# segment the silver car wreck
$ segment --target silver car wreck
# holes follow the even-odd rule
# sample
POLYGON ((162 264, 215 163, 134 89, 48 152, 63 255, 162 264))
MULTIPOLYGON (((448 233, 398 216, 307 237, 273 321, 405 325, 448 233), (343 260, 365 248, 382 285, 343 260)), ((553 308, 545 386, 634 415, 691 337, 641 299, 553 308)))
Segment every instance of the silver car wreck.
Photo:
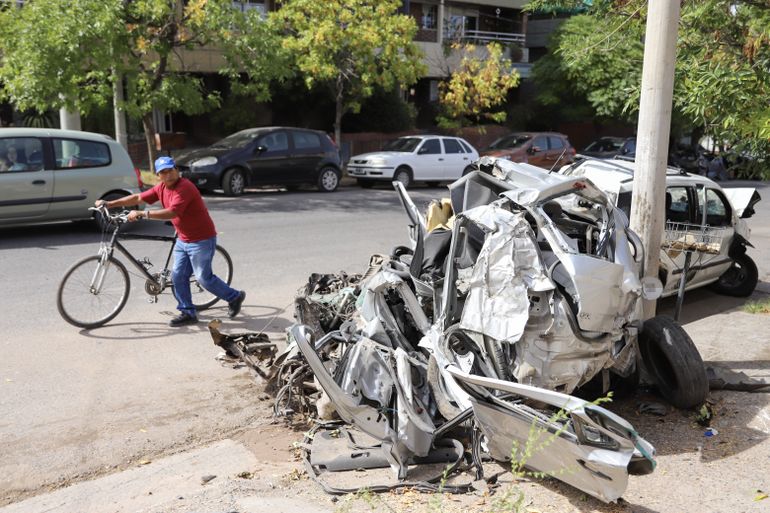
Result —
POLYGON ((708 391, 705 369, 695 346, 680 326, 666 317, 641 322, 641 300, 660 285, 642 280, 643 247, 622 212, 587 179, 548 174, 532 166, 485 158, 479 162, 480 169, 449 185, 450 199, 432 203, 425 217, 398 183, 394 183, 410 220, 410 245, 396 248, 389 257, 375 256, 364 275, 334 288, 307 287, 297 300, 297 324, 289 330, 289 347, 278 362, 304 361, 308 371, 293 383, 306 383, 312 374, 325 404, 330 402, 340 419, 378 440, 388 462, 400 480, 408 479, 409 465, 455 432, 470 429, 470 452, 484 451, 497 461, 514 461, 529 469, 551 475, 604 501, 614 501, 624 493, 629 475, 653 472, 655 450, 628 422, 595 403, 568 394, 596 382, 602 395, 619 383, 635 385, 641 368, 675 407, 693 407, 702 403, 708 391))

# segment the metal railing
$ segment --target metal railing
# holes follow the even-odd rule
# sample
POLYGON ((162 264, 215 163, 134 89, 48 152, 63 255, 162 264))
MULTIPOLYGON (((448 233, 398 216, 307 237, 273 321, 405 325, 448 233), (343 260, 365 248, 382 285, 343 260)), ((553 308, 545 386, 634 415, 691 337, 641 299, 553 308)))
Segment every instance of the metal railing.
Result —
POLYGON ((448 39, 452 39, 484 44, 492 42, 509 43, 516 43, 525 44, 525 34, 521 33, 499 32, 473 30, 457 29, 450 27, 446 27, 444 31, 444 37, 448 39))

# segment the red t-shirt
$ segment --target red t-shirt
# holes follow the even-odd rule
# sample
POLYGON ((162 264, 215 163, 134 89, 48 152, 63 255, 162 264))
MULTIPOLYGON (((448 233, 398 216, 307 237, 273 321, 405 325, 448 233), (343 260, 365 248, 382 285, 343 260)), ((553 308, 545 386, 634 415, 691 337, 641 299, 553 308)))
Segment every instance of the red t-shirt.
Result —
POLYGON ((151 204, 159 200, 164 209, 172 210, 177 215, 171 221, 180 239, 185 242, 196 242, 216 236, 216 229, 200 193, 195 185, 186 178, 180 178, 176 183, 173 189, 167 188, 163 182, 159 183, 152 188, 141 193, 140 197, 143 202, 151 204))

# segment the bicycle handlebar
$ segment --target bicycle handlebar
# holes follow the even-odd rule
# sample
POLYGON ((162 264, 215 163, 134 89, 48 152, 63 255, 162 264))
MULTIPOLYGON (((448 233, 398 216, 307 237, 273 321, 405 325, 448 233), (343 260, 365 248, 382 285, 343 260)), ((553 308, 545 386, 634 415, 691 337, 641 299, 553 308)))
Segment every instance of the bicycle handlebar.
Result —
POLYGON ((124 210, 118 213, 114 214, 110 213, 109 209, 103 204, 98 207, 89 207, 88 210, 97 212, 105 218, 112 222, 119 224, 126 223, 128 220, 128 210, 124 210))

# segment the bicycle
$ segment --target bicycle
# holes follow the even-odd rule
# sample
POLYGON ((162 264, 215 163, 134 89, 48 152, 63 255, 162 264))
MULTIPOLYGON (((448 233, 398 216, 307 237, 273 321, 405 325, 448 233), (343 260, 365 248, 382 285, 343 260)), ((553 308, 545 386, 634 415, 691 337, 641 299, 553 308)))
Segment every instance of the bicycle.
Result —
MULTIPOLYGON (((112 214, 102 205, 88 209, 98 212, 106 222, 102 240, 97 255, 85 257, 72 265, 66 272, 60 283, 57 294, 57 308, 64 320, 75 326, 88 329, 102 326, 117 316, 127 303, 130 290, 129 272, 124 264, 113 255, 116 248, 133 265, 146 280, 144 287, 151 303, 157 303, 159 295, 167 288, 173 288, 169 266, 177 236, 121 233, 121 226, 127 222, 127 212, 112 214), (161 241, 171 243, 163 269, 154 273, 149 272, 153 265, 149 258, 136 259, 120 241, 121 239, 161 241)), ((224 248, 217 244, 212 265, 213 272, 229 285, 232 279, 233 267, 231 258, 224 248)), ((220 299, 205 290, 193 275, 190 280, 194 307, 199 311, 209 308, 220 299)))

